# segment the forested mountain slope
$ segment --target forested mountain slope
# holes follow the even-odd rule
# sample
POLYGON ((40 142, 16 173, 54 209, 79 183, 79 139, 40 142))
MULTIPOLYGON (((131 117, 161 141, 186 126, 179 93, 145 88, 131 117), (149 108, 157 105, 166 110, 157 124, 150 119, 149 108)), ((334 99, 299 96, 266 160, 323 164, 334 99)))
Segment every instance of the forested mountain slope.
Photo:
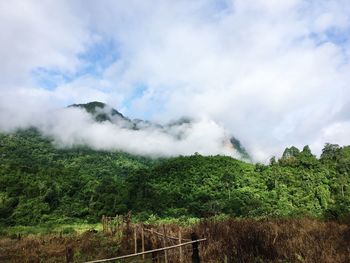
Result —
POLYGON ((162 217, 196 216, 201 217, 224 213, 240 217, 276 216, 280 217, 309 216, 324 218, 343 218, 350 213, 350 191, 349 187, 350 157, 350 147, 340 147, 336 145, 327 144, 320 159, 315 158, 307 146, 301 151, 294 147, 287 148, 281 159, 276 161, 273 157, 270 165, 246 163, 229 157, 219 156, 206 157, 199 155, 166 159, 150 159, 119 152, 96 151, 86 148, 61 149, 54 147, 49 139, 42 137, 34 128, 10 134, 0 134, 0 224, 11 225, 16 224, 31 225, 52 220, 60 222, 68 219, 81 218, 96 222, 103 214, 108 215, 122 214, 131 211, 143 218, 155 214, 162 217))
POLYGON ((146 168, 152 164, 153 160, 135 156, 120 152, 112 152, 96 151, 86 148, 61 149, 55 148, 47 138, 43 138, 36 130, 32 129, 10 134, 0 134, 0 214, 1 220, 8 223, 25 224, 34 224, 50 218, 62 218, 67 217, 80 218, 84 217, 96 219, 104 213, 110 213, 112 208, 114 213, 128 212, 125 201, 125 179, 128 175, 141 168, 146 168))

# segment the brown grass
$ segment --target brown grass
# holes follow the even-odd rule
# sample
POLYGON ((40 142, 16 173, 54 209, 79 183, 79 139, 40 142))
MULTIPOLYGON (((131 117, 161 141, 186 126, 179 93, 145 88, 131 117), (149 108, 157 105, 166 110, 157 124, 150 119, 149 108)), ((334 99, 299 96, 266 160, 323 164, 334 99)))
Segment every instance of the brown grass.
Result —
MULTIPOLYGON (((224 262, 226 257, 227 262, 306 262, 329 263, 350 263, 350 227, 346 224, 342 224, 335 222, 321 222, 316 220, 306 219, 294 220, 290 219, 258 220, 248 219, 240 220, 232 219, 223 221, 207 220, 202 221, 197 225, 183 229, 183 237, 188 239, 193 231, 200 237, 207 237, 207 242, 201 244, 200 250, 202 262, 224 262)), ((133 244, 132 233, 128 228, 129 233, 125 233, 123 239, 119 240, 114 236, 97 233, 91 231, 83 234, 62 236, 58 235, 34 236, 23 237, 19 240, 7 238, 0 239, 0 262, 65 262, 67 248, 71 248, 74 252, 74 262, 81 262, 94 259, 113 257, 133 252, 133 244)), ((146 250, 162 246, 162 240, 151 235, 145 235, 146 250)), ((176 225, 168 225, 166 229, 168 235, 177 236, 180 227, 176 225)), ((170 253, 172 254, 170 262, 179 262, 176 256, 177 250, 170 253)), ((153 226, 157 231, 162 232, 162 227, 153 226)), ((167 245, 174 244, 178 241, 169 241, 167 245)), ((190 262, 190 256, 188 252, 186 262, 190 262)), ((138 245, 141 246, 139 237, 138 245)))
POLYGON ((74 261, 78 262, 90 260, 98 258, 111 257, 119 253, 120 246, 120 242, 112 236, 105 236, 100 233, 88 232, 78 235, 63 235, 27 236, 20 239, 0 238, 0 262, 15 262, 26 263, 49 262, 66 262, 66 250, 71 248, 74 252, 74 261))
POLYGON ((308 219, 294 220, 250 220, 229 220, 220 222, 210 221, 203 221, 193 229, 201 236, 205 236, 209 239, 202 249, 202 256, 205 262, 213 261, 224 262, 225 254, 229 262, 306 262, 329 263, 350 263, 350 230, 349 226, 333 222, 321 222, 308 219))

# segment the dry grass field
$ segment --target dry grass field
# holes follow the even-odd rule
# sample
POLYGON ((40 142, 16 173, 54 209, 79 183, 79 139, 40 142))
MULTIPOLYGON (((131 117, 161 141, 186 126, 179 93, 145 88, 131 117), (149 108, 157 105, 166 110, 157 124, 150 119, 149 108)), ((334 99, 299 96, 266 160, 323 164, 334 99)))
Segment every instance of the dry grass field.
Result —
MULTIPOLYGON (((206 237, 208 241, 201 244, 200 253, 202 262, 302 262, 333 263, 350 263, 350 225, 333 222, 325 222, 309 219, 280 219, 260 220, 246 219, 242 220, 230 219, 224 221, 214 220, 205 220, 193 226, 182 228, 184 238, 188 238, 193 231, 200 237, 206 237)), ((67 255, 71 257, 74 262, 83 262, 88 260, 106 258, 133 253, 133 236, 127 233, 121 238, 111 235, 106 235, 99 231, 87 231, 83 233, 63 234, 54 234, 2 237, 0 241, 0 262, 66 262, 67 255)), ((179 225, 166 225, 169 235, 176 235, 179 225)), ((169 262, 179 262, 175 250, 169 258, 169 262)), ((152 240, 146 236, 146 250, 152 248, 152 240)), ((187 252, 185 262, 191 262, 190 253, 187 252)), ((130 260, 121 262, 140 262, 140 258, 130 260)), ((162 246, 161 242, 157 242, 157 246, 162 246)), ((156 230, 158 226, 153 226, 156 230)))

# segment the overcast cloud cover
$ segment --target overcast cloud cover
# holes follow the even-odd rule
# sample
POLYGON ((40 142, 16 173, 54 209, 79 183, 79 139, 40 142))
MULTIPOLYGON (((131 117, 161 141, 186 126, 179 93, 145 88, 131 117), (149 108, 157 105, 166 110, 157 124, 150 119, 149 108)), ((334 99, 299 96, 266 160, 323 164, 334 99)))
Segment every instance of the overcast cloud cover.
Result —
POLYGON ((197 151, 207 154, 228 153, 219 145, 228 133, 235 134, 256 160, 264 161, 273 155, 280 155, 284 148, 291 145, 300 147, 309 143, 314 153, 319 153, 325 142, 350 145, 350 2, 346 0, 236 0, 167 1, 122 0, 83 1, 13 0, 0 2, 0 129, 7 131, 20 127, 35 125, 65 144, 88 141, 93 147, 113 149, 117 146, 132 152, 162 154, 152 151, 165 144, 166 154, 187 154, 197 151), (108 124, 94 124, 88 116, 79 110, 56 110, 70 104, 96 100, 106 102, 129 117, 164 122, 186 116, 198 119, 196 129, 187 130, 189 136, 180 144, 172 142, 172 138, 150 131, 140 134, 124 133, 122 141, 115 139, 123 131, 108 124), (85 127, 86 133, 79 132, 79 128, 85 127), (129 139, 138 143, 125 143, 129 139))

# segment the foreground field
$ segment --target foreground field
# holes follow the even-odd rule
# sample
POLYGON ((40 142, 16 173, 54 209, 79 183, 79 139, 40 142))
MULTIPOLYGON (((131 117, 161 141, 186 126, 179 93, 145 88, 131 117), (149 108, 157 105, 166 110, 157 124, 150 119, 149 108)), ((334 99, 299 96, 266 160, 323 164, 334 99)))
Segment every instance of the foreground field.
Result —
MULTIPOLYGON (((350 225, 333 222, 322 222, 310 219, 292 220, 238 220, 230 219, 225 221, 211 220, 202 221, 195 225, 182 228, 185 238, 194 232, 200 237, 206 237, 207 241, 200 246, 200 253, 202 262, 315 262, 343 263, 350 262, 350 225)), ((101 231, 92 230, 81 233, 77 232, 67 234, 54 234, 19 236, 14 235, 2 237, 0 241, 0 262, 66 262, 67 255, 77 262, 83 262, 88 260, 112 257, 133 252, 133 239, 125 233, 122 238, 116 236, 103 234, 101 231)), ((167 228, 175 234, 179 227, 178 225, 168 225, 167 228)), ((178 262, 176 252, 169 258, 169 262, 178 262)), ((190 254, 186 254, 185 262, 191 262, 190 254)), ((146 249, 149 249, 150 240, 146 240, 146 249)), ((122 262, 136 262, 134 259, 122 262)))

